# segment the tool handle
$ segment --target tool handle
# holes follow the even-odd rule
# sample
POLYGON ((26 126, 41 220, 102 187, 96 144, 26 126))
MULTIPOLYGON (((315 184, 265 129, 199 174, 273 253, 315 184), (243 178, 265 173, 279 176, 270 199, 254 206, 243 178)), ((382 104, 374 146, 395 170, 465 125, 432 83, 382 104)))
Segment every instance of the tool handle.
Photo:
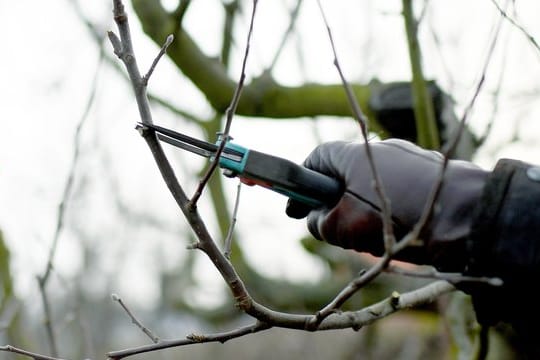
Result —
POLYGON ((245 160, 242 171, 237 176, 244 179, 244 182, 260 185, 269 188, 290 198, 301 202, 309 206, 314 208, 322 206, 331 206, 335 205, 343 193, 343 188, 338 180, 318 172, 309 169, 285 159, 249 149, 245 155, 245 160))

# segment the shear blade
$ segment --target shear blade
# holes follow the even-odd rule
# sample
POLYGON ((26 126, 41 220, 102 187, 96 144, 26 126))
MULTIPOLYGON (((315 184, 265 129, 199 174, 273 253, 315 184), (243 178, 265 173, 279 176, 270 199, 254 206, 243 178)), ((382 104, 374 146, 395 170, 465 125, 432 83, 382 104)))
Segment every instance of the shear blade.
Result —
MULTIPOLYGON (((158 139, 176 147, 183 149, 207 158, 212 158, 217 152, 219 148, 218 145, 194 138, 184 134, 156 125, 138 123, 136 128, 143 128, 145 127, 153 129, 156 133, 158 139)), ((238 162, 242 160, 244 154, 233 149, 225 148, 220 156, 238 162)))
POLYGON ((216 152, 206 150, 190 144, 183 142, 171 137, 165 135, 161 133, 157 133, 158 139, 165 142, 169 144, 183 149, 204 157, 209 158, 213 156, 216 152))

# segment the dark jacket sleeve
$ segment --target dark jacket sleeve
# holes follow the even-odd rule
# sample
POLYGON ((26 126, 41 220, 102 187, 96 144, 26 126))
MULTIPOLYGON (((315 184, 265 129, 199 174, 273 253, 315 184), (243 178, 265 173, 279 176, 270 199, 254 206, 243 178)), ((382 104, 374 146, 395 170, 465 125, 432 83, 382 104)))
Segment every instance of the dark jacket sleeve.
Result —
POLYGON ((497 287, 475 283, 464 284, 462 289, 471 294, 479 322, 485 324, 492 324, 502 321, 512 324, 517 332, 539 334, 536 330, 540 323, 540 302, 536 295, 540 282, 540 167, 514 160, 503 159, 499 161, 487 180, 481 200, 475 210, 472 230, 467 245, 471 259, 466 270, 467 275, 497 277, 503 280, 504 285, 497 287))

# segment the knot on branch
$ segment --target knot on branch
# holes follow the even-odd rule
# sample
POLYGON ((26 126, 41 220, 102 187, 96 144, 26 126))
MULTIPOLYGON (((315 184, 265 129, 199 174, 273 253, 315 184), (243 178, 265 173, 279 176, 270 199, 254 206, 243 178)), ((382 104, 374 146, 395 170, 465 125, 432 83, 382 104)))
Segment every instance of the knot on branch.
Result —
POLYGON ((201 343, 205 341, 206 340, 206 336, 199 334, 195 334, 193 333, 186 336, 187 339, 196 343, 201 343))
POLYGON ((243 311, 245 311, 251 308, 253 303, 251 298, 246 294, 243 294, 239 296, 235 296, 236 304, 235 306, 239 309, 243 311))

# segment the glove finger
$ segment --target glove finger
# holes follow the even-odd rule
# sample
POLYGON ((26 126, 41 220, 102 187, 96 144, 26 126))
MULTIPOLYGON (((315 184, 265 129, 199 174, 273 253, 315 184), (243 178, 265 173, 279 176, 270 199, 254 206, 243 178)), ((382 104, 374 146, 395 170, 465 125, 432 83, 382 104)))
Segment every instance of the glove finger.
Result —
POLYGON ((297 219, 301 219, 307 216, 312 209, 312 208, 305 204, 295 200, 291 199, 290 198, 287 202, 286 209, 285 208, 286 213, 289 217, 297 219))
POLYGON ((380 253, 382 248, 382 223, 379 211, 370 204, 360 200, 349 193, 345 193, 339 203, 333 209, 323 209, 312 212, 308 215, 308 228, 315 237, 323 240, 331 244, 347 249, 354 249, 361 252, 366 251, 373 254, 380 253))
POLYGON ((321 234, 320 227, 323 223, 326 217, 329 210, 327 209, 317 209, 311 211, 307 216, 307 226, 309 231, 316 239, 320 240, 324 240, 321 234))

